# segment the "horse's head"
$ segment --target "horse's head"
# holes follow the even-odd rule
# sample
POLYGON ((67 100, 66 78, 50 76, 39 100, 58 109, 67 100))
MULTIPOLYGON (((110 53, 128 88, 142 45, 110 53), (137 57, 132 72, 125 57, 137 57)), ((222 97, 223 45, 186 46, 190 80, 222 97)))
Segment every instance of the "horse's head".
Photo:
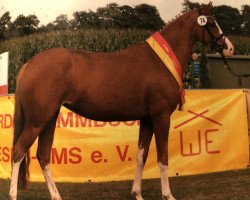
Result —
POLYGON ((216 21, 212 13, 212 9, 213 7, 211 1, 208 5, 201 8, 197 9, 197 25, 195 36, 197 40, 201 41, 206 44, 212 48, 212 50, 216 50, 220 53, 227 57, 228 57, 232 56, 234 52, 234 48, 232 44, 229 40, 224 34, 216 21))

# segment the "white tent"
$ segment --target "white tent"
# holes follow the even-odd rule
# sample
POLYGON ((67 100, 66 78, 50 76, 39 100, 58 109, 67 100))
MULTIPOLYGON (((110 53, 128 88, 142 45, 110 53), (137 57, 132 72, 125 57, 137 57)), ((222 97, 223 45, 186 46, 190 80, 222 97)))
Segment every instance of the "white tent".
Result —
POLYGON ((0 95, 3 95, 8 94, 8 65, 9 53, 7 52, 0 54, 0 95))

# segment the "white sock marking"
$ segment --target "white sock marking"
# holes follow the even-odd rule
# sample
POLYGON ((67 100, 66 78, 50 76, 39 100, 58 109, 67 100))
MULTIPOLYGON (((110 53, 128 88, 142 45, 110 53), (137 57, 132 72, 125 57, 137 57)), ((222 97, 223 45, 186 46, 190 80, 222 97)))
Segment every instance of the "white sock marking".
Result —
POLYGON ((164 165, 159 162, 158 164, 159 164, 161 178, 161 182, 162 192, 163 199, 171 200, 175 200, 171 193, 169 184, 168 173, 168 166, 166 165, 164 165))
POLYGON ((132 192, 135 196, 136 200, 143 200, 142 196, 141 195, 141 188, 142 176, 144 165, 143 160, 143 156, 144 150, 143 148, 139 148, 137 154, 137 164, 135 176, 133 185, 132 190, 132 192))
POLYGON ((50 172, 50 167, 48 164, 43 170, 43 172, 48 188, 51 195, 51 198, 54 200, 61 200, 61 197, 58 191, 54 181, 52 177, 51 170, 50 172))
MULTIPOLYGON (((225 43, 226 43, 228 48, 223 50, 223 52, 224 56, 229 57, 231 57, 233 55, 234 51, 234 47, 230 41, 226 36, 223 36, 223 39, 225 39, 225 43)), ((221 34, 223 33, 219 25, 215 19, 215 21, 216 25, 219 30, 220 35, 221 34)))
POLYGON ((17 196, 18 179, 18 178, 20 166, 21 163, 24 157, 21 160, 15 163, 13 161, 12 172, 11 182, 9 196, 11 200, 16 200, 17 196))

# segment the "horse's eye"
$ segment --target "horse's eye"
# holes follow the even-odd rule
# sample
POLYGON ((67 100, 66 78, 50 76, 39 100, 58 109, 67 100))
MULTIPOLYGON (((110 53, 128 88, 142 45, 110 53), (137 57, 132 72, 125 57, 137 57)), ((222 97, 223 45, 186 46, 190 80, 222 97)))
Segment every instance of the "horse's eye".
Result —
POLYGON ((216 25, 215 21, 211 21, 209 24, 213 27, 217 26, 216 25))

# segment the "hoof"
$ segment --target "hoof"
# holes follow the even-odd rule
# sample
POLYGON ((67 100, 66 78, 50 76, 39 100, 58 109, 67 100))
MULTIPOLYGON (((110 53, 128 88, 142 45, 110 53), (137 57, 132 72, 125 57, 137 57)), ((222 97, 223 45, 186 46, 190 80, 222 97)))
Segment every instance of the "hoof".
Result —
POLYGON ((12 200, 17 200, 17 197, 9 195, 9 199, 12 200))
POLYGON ((141 195, 141 193, 139 192, 132 191, 131 193, 134 198, 132 199, 139 200, 144 200, 141 195))
POLYGON ((168 195, 162 195, 162 199, 165 200, 176 200, 172 195, 172 194, 168 195))
POLYGON ((60 197, 56 196, 54 197, 52 197, 51 200, 61 200, 63 199, 59 196, 60 197))

